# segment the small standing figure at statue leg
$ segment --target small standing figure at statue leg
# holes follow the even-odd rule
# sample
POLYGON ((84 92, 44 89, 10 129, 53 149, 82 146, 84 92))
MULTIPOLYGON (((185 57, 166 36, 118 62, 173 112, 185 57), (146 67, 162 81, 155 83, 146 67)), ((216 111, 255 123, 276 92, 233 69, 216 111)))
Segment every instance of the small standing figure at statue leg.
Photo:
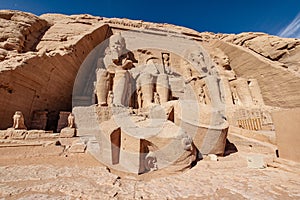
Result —
POLYGON ((156 91, 154 94, 154 103, 156 104, 160 104, 160 98, 158 93, 156 91))
POLYGON ((240 103, 239 104, 239 99, 236 86, 234 86, 232 90, 232 94, 233 104, 235 105, 239 105, 240 103))
POLYGON ((113 101, 114 95, 112 91, 109 91, 107 101, 109 107, 113 107, 113 101))
POLYGON ((205 93, 203 87, 201 87, 200 90, 199 95, 199 99, 200 103, 206 104, 205 95, 205 93))
POLYGON ((138 107, 139 111, 142 107, 142 93, 140 87, 137 92, 138 107))

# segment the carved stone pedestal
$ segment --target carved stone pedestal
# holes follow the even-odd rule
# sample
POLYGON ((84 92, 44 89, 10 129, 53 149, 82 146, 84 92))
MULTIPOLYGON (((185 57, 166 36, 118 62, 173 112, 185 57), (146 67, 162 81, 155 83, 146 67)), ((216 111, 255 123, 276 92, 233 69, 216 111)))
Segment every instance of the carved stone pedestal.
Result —
POLYGON ((63 128, 60 133, 60 137, 72 137, 76 136, 76 129, 75 128, 65 127, 67 128, 63 128))

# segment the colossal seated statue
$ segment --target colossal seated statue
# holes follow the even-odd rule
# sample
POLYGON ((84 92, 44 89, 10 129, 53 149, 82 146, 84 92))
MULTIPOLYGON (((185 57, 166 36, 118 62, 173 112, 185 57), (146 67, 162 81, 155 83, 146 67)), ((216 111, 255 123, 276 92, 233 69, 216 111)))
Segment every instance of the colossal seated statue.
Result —
POLYGON ((126 106, 130 104, 131 88, 131 84, 130 83, 131 79, 130 74, 128 70, 134 67, 133 63, 136 62, 132 53, 127 50, 125 40, 120 34, 112 36, 109 40, 109 45, 105 52, 105 56, 98 61, 98 65, 96 89, 99 105, 107 105, 108 92, 112 86, 112 91, 114 95, 113 104, 118 105, 124 105, 126 106))
MULTIPOLYGON (((97 93, 99 104, 112 107, 93 106, 75 109, 74 113, 83 113, 82 109, 90 114, 89 121, 76 116, 76 125, 81 135, 86 136, 93 130, 93 135, 88 136, 93 140, 97 140, 101 145, 92 142, 88 143, 91 150, 97 158, 107 165, 116 169, 140 174, 151 171, 159 170, 171 165, 172 171, 174 166, 181 169, 188 167, 198 158, 197 154, 223 154, 228 127, 220 109, 216 106, 221 104, 221 93, 218 74, 216 70, 216 66, 202 48, 197 46, 185 46, 189 53, 182 57, 178 49, 173 53, 172 49, 175 45, 170 41, 170 45, 163 49, 155 46, 138 46, 153 35, 144 35, 137 43, 135 33, 114 34, 101 49, 106 49, 106 53, 98 60, 97 93), (134 57, 139 58, 136 65, 134 57), (126 42, 128 47, 131 51, 126 50, 126 42), (108 115, 103 118, 103 114, 108 115), (185 81, 190 78, 190 81, 185 81)), ((189 41, 184 41, 183 45, 189 41)))
MULTIPOLYGON (((159 97, 159 104, 167 102, 169 99, 169 92, 170 94, 169 87, 170 89, 168 74, 165 73, 165 69, 163 65, 158 63, 158 58, 153 56, 154 55, 150 54, 146 60, 146 64, 141 66, 136 71, 138 72, 132 72, 139 75, 132 75, 137 78, 136 79, 136 87, 138 92, 139 90, 138 99, 142 97, 142 103, 143 101, 142 107, 145 108, 151 105, 151 103, 155 103, 157 102, 154 95, 154 91, 156 90, 156 92, 159 97)), ((141 109, 140 105, 139 106, 141 109)))

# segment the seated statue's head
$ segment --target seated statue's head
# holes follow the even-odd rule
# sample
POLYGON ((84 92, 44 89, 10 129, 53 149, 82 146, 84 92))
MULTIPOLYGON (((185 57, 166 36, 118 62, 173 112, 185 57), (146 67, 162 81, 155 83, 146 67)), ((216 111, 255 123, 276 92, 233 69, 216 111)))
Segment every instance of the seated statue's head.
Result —
POLYGON ((111 38, 109 40, 109 47, 111 55, 113 59, 118 59, 121 55, 125 53, 126 47, 125 39, 119 34, 118 34, 111 36, 111 38))
POLYGON ((234 71, 231 67, 230 65, 230 61, 229 57, 225 54, 225 52, 218 48, 215 48, 211 53, 212 58, 216 65, 219 66, 219 67, 221 74, 225 75, 229 80, 233 80, 236 79, 236 75, 234 71))
POLYGON ((221 50, 222 49, 217 48, 215 49, 214 49, 212 53, 213 61, 218 65, 222 67, 226 70, 231 70, 229 57, 221 50))

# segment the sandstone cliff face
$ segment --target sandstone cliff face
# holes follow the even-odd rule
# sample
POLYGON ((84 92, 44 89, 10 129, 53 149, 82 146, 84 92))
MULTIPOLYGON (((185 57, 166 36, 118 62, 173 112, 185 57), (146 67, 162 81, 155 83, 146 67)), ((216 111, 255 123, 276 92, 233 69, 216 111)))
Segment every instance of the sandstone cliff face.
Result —
POLYGON ((3 49, 1 53, 1 59, 5 59, 5 50, 11 51, 15 50, 19 52, 35 51, 35 48, 38 42, 46 30, 48 29, 49 25, 47 21, 39 18, 31 14, 22 12, 14 11, 0 11, 0 21, 1 25, 0 29, 1 33, 0 38, 1 38, 0 43, 0 47, 3 49))
POLYGON ((25 117, 26 124, 30 129, 30 121, 35 110, 48 110, 50 119, 54 120, 52 124, 54 127, 60 110, 71 110, 73 85, 78 70, 85 58, 93 48, 114 33, 123 30, 135 30, 158 31, 168 33, 179 33, 188 38, 198 42, 209 51, 214 48, 221 48, 229 57, 233 68, 239 77, 257 79, 266 105, 288 108, 299 107, 300 103, 300 50, 300 40, 281 38, 261 33, 244 33, 236 35, 205 33, 199 33, 193 30, 168 24, 157 24, 134 20, 96 17, 88 15, 75 15, 69 16, 58 14, 46 14, 38 17, 28 13, 4 10, 0 12, 0 64, 0 129, 8 128, 12 123, 11 117, 16 110, 22 111, 25 117))
POLYGON ((286 38, 282 38, 261 33, 244 33, 236 35, 223 35, 220 39, 226 42, 230 42, 230 43, 244 47, 272 61, 278 61, 281 66, 286 68, 293 73, 299 75, 300 71, 300 61, 298 57, 300 52, 300 40, 298 39, 286 38))
POLYGON ((31 14, 12 11, 1 11, 2 15, 8 28, 4 28, 9 32, 11 27, 15 32, 3 34, 0 40, 6 42, 4 38, 24 38, 13 45, 3 45, 1 49, 6 55, 2 60, 1 64, 0 83, 0 117, 1 115, 0 129, 7 128, 12 125, 12 121, 11 117, 16 110, 21 110, 24 114, 26 126, 30 128, 30 121, 35 110, 47 110, 49 115, 50 125, 49 129, 55 129, 59 110, 71 110, 73 84, 78 70, 86 55, 98 44, 105 39, 108 30, 108 26, 99 22, 98 18, 89 19, 85 19, 86 23, 79 23, 80 17, 71 17, 60 15, 45 15, 41 17, 37 17, 31 14), (29 30, 35 30, 41 34, 37 37, 25 37, 24 29, 29 30), (19 22, 15 22, 15 14, 19 22), (20 28, 15 30, 16 25, 20 28), (56 19, 55 23, 52 19, 56 19), (23 21, 25 23, 18 23, 23 21))

